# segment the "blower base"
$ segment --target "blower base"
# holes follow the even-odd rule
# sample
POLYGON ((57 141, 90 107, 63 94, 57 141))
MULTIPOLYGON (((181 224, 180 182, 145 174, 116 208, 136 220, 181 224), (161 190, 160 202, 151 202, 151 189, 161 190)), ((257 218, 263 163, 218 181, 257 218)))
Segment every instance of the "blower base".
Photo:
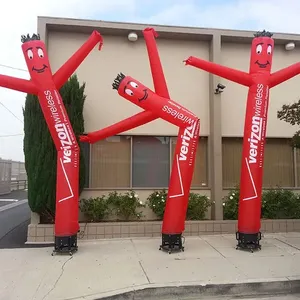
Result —
POLYGON ((67 254, 72 255, 76 252, 78 251, 77 240, 77 234, 70 236, 55 236, 54 250, 53 251, 52 255, 57 254, 55 253, 63 254, 67 254))
POLYGON ((170 254, 174 251, 182 251, 183 253, 184 249, 182 239, 183 239, 182 234, 162 234, 162 243, 159 249, 160 250, 168 251, 169 255, 170 254))
POLYGON ((238 242, 237 246, 236 247, 237 251, 238 249, 245 250, 249 250, 253 253, 254 250, 261 250, 260 239, 261 241, 261 232, 256 233, 252 234, 249 234, 237 232, 236 235, 236 239, 238 242))

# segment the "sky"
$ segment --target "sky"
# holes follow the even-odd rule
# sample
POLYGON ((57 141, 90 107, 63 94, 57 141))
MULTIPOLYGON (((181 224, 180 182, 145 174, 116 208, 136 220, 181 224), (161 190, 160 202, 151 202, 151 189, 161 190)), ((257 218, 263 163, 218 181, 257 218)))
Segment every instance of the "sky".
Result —
MULTIPOLYGON (((299 18, 300 0, 172 0, 61 0, 11 0, 5 2, 0 11, 0 34, 2 38, 0 50, 0 74, 29 79, 29 78, 21 48, 20 35, 36 32, 37 24, 37 16, 43 16, 90 19, 107 21, 134 22, 149 24, 172 25, 217 28, 251 30, 255 31, 264 29, 275 32, 300 33, 300 25, 299 18)), ((25 94, 5 89, 0 87, 0 158, 24 161, 23 148, 23 114, 22 110, 25 100, 25 94)))

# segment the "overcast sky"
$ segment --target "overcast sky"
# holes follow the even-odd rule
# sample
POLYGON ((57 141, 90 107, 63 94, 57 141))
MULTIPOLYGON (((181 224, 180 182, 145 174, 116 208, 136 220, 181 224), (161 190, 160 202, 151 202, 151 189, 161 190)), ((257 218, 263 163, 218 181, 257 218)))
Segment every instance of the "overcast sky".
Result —
MULTIPOLYGON (((29 78, 21 49, 20 35, 36 32, 38 15, 57 17, 63 17, 96 19, 108 21, 119 21, 136 22, 152 24, 175 25, 234 29, 260 30, 265 29, 270 31, 296 33, 300 33, 300 24, 299 20, 300 0, 172 0, 83 0, 26 0, 10 0, 3 3, 0 12, 0 35, 1 39, 0 56, 0 73, 21 78, 29 78)), ((8 90, 0 87, 0 157, 10 159, 24 161, 23 150, 23 121, 22 108, 24 104, 25 94, 8 90)))

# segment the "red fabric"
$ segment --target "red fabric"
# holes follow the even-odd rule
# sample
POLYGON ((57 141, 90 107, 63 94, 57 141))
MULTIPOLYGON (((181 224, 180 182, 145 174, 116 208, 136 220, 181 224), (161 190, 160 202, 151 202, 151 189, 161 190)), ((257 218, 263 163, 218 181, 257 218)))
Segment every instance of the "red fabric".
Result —
POLYGON ((166 98, 161 97, 156 94, 148 88, 141 83, 129 76, 126 76, 121 82, 118 91, 119 95, 140 107, 146 110, 151 111, 158 116, 168 122, 179 127, 185 127, 191 124, 197 120, 197 117, 192 113, 174 101, 166 98))
POLYGON ((267 117, 269 101, 269 90, 268 81, 270 77, 272 62, 274 43, 273 39, 269 37, 259 37, 253 39, 251 50, 250 65, 249 69, 252 80, 252 84, 249 88, 246 109, 242 157, 241 167, 240 190, 238 228, 239 232, 246 233, 256 233, 260 232, 261 202, 263 172, 264 152, 266 133, 267 117))
POLYGON ((38 92, 37 91, 34 85, 31 81, 23 79, 21 79, 5 75, 0 75, 0 86, 6 88, 22 92, 30 94, 35 94, 38 92))
POLYGON ((261 202, 263 171, 264 152, 266 132, 267 116, 269 97, 269 88, 267 84, 267 78, 262 75, 258 78, 258 82, 250 87, 248 94, 245 120, 243 146, 241 168, 240 188, 239 211, 238 226, 239 232, 246 233, 257 233, 260 229, 261 202))
POLYGON ((196 120, 193 124, 185 128, 181 127, 179 130, 175 151, 171 174, 167 199, 162 226, 162 234, 181 234, 185 228, 185 221, 189 198, 191 183, 193 177, 196 153, 199 142, 200 121, 196 120))
POLYGON ((202 59, 191 56, 186 60, 184 61, 186 65, 190 65, 206 71, 216 75, 230 80, 246 86, 250 86, 251 84, 251 78, 248 73, 241 71, 237 70, 208 61, 206 61, 202 59))
POLYGON ((186 64, 193 66, 238 83, 249 87, 246 109, 241 167, 240 191, 238 225, 238 231, 241 233, 256 233, 260 232, 261 202, 263 172, 264 152, 266 133, 267 118, 269 102, 269 88, 277 85, 291 78, 300 73, 300 62, 289 67, 271 74, 274 40, 269 37, 255 37, 252 43, 249 73, 244 72, 219 65, 200 59, 191 57, 186 60, 186 64))
POLYGON ((22 44, 22 48, 30 76, 32 80, 26 80, 0 75, 0 86, 28 93, 36 94, 38 96, 40 105, 56 148, 58 152, 57 159, 56 211, 55 222, 55 236, 68 236, 76 234, 79 229, 78 216, 79 170, 79 148, 61 97, 58 90, 68 79, 84 59, 99 41, 102 43, 102 39, 100 33, 94 32, 87 42, 57 71, 56 76, 53 77, 44 42, 37 40, 28 41, 22 44))

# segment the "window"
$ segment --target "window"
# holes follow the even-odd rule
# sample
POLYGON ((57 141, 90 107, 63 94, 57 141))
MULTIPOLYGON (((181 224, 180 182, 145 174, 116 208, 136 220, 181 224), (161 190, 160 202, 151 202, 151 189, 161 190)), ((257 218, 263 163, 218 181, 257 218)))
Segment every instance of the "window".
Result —
POLYGON ((126 188, 130 187, 130 173, 131 151, 131 138, 127 136, 115 136, 108 138, 91 145, 92 148, 91 153, 92 157, 91 172, 91 188, 126 188))
POLYGON ((84 188, 88 188, 89 186, 89 175, 90 157, 90 145, 91 144, 83 142, 85 143, 80 143, 81 153, 81 157, 79 158, 84 160, 84 164, 85 180, 84 188))
POLYGON ((267 140, 265 148, 264 165, 264 172, 263 183, 264 187, 274 187, 278 186, 283 187, 295 187, 294 174, 294 168, 293 149, 289 139, 283 139, 271 138, 267 140))
POLYGON ((149 188, 158 187, 167 187, 169 183, 170 167, 170 137, 138 136, 133 136, 132 153, 132 184, 133 188, 138 187, 145 187, 149 188))
POLYGON ((242 156, 242 138, 222 138, 222 165, 223 187, 227 188, 228 187, 234 187, 239 184, 240 178, 241 160, 242 156))
MULTIPOLYGON (((87 165, 89 164, 89 160, 91 160, 90 167, 90 173, 86 167, 86 179, 90 176, 90 188, 98 188, 107 189, 122 188, 126 189, 131 188, 167 188, 169 184, 170 173, 175 149, 176 137, 171 137, 135 136, 131 137, 127 136, 115 136, 91 145, 91 157, 89 157, 89 147, 85 146, 81 148, 87 165)), ((192 188, 199 188, 208 186, 207 141, 206 137, 200 137, 198 149, 196 156, 195 169, 192 184, 192 188)))
MULTIPOLYGON (((208 171, 207 173, 208 166, 207 161, 208 163, 207 154, 207 137, 203 137, 199 138, 199 144, 197 150, 194 171, 191 188, 199 188, 208 186, 208 171)), ((177 137, 172 137, 172 143, 171 160, 173 161, 176 145, 177 137)))
MULTIPOLYGON (((294 176, 293 149, 290 145, 290 140, 288 139, 268 138, 266 141, 264 157, 264 166, 263 187, 274 187, 278 186, 285 187, 295 187, 294 176)), ((240 172, 242 148, 242 138, 223 138, 222 148, 223 162, 223 187, 233 187, 239 184, 240 180, 240 172)))

